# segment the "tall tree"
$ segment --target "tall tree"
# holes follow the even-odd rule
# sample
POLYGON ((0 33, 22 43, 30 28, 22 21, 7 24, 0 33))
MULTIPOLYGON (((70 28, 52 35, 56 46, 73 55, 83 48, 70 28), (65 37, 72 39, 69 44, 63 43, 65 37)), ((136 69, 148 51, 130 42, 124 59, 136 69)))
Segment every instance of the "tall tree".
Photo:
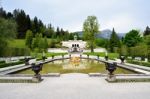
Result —
POLYGON ((144 36, 150 35, 150 29, 147 25, 145 32, 144 30, 144 36))
POLYGON ((148 52, 147 56, 150 63, 150 35, 148 35, 144 37, 144 40, 147 46, 147 54, 148 52))
POLYGON ((71 33, 69 35, 69 40, 73 40, 74 39, 74 35, 75 34, 71 33))
POLYGON ((35 36, 35 37, 32 42, 32 49, 38 48, 40 39, 40 34, 38 32, 35 36))
POLYGON ((40 20, 38 20, 38 32, 42 33, 46 30, 45 29, 43 22, 40 20))
POLYGON ((7 15, 7 19, 13 19, 13 14, 10 12, 8 12, 7 15))
POLYGON ((138 30, 132 30, 130 31, 126 34, 123 42, 126 46, 130 47, 134 47, 135 46, 140 42, 142 41, 142 39, 140 35, 138 30))
POLYGON ((36 17, 35 16, 32 22, 32 30, 35 36, 36 33, 41 33, 45 32, 45 27, 42 21, 36 17))
POLYGON ((27 29, 30 30, 31 30, 31 20, 29 15, 28 14, 26 18, 27 22, 27 29))
POLYGON ((48 24, 48 27, 47 27, 45 32, 44 32, 43 36, 45 36, 49 38, 50 38, 54 37, 52 36, 55 35, 54 26, 53 28, 51 24, 48 24))
POLYGON ((28 30, 26 34, 26 44, 30 49, 32 44, 33 35, 31 30, 28 30))
POLYGON ((84 21, 83 26, 83 32, 84 40, 87 40, 91 49, 91 52, 94 52, 94 45, 95 35, 98 33, 99 29, 99 24, 97 19, 96 16, 88 16, 86 20, 84 21))
POLYGON ((37 17, 34 17, 34 18, 33 22, 32 27, 34 34, 38 33, 38 21, 37 17))
POLYGON ((150 45, 150 35, 148 35, 144 37, 144 41, 149 47, 150 45))
POLYGON ((39 52, 42 52, 42 49, 44 49, 44 41, 42 35, 42 33, 37 33, 35 36, 35 37, 32 42, 32 49, 36 49, 34 48, 38 49, 39 52))
POLYGON ((17 25, 17 29, 18 33, 17 37, 20 38, 25 38, 25 34, 28 29, 28 22, 26 12, 25 14, 24 10, 21 10, 17 9, 19 10, 14 10, 14 17, 16 21, 17 25))
POLYGON ((42 33, 40 33, 38 39, 38 46, 39 52, 43 52, 42 51, 44 48, 44 41, 42 37, 42 33))
POLYGON ((47 51, 48 45, 47 37, 44 37, 44 50, 47 51))
POLYGON ((59 37, 60 37, 60 31, 59 27, 57 27, 56 32, 56 36, 59 37))
POLYGON ((8 42, 7 44, 8 40, 9 40, 16 37, 16 23, 12 20, 8 20, 1 18, 0 19, 0 56, 2 56, 5 51, 5 49, 7 48, 8 42))
POLYGON ((111 36, 109 42, 110 51, 113 52, 114 52, 114 47, 120 47, 120 42, 119 38, 116 33, 114 29, 115 28, 113 28, 111 36))
POLYGON ((5 9, 4 11, 3 8, 0 8, 0 16, 1 18, 5 18, 6 20, 7 16, 5 9))

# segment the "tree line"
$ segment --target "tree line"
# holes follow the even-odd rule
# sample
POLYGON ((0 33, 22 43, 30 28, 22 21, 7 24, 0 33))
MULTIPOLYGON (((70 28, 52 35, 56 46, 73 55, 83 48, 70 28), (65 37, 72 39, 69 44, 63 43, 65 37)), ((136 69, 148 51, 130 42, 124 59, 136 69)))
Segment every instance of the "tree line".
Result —
POLYGON ((116 33, 114 28, 113 27, 112 33, 110 39, 106 40, 105 47, 109 52, 118 53, 119 53, 121 57, 122 55, 128 57, 126 56, 130 56, 134 59, 136 57, 141 57, 142 61, 143 60, 146 58, 148 58, 150 62, 150 31, 149 27, 147 27, 144 32, 138 31, 140 30, 133 29, 131 30, 127 33, 126 33, 125 37, 124 37, 121 39, 120 40, 116 33))
POLYGON ((128 32, 122 39, 119 39, 119 38, 114 28, 113 27, 112 32, 110 38, 106 39, 102 39, 96 38, 96 35, 99 31, 99 24, 97 19, 96 16, 88 16, 84 23, 83 24, 83 39, 89 42, 88 43, 88 44, 91 49, 91 52, 94 52, 93 48, 96 46, 105 47, 107 50, 108 51, 112 53, 119 53, 121 57, 123 55, 127 57, 127 56, 131 56, 132 58, 137 57, 141 57, 142 59, 147 58, 148 58, 150 62, 150 28, 147 26, 144 32, 138 31, 140 30, 133 29, 128 32))
POLYGON ((30 50, 39 52, 46 51, 48 47, 60 47, 61 43, 59 43, 63 40, 66 40, 73 39, 74 34, 67 32, 69 31, 64 31, 63 28, 56 27, 58 28, 55 29, 52 25, 52 24, 45 25, 42 21, 36 17, 35 16, 32 20, 28 14, 26 14, 24 10, 16 9, 11 13, 12 12, 7 12, 2 8, 0 8, 0 50, 0 56, 15 56, 29 54, 30 52, 30 50), (8 45, 8 41, 9 41, 15 38, 18 39, 25 39, 26 47, 24 48, 10 48, 8 45), (49 43, 47 39, 48 38, 50 38, 51 39, 49 43))
POLYGON ((25 13, 25 11, 21 9, 16 9, 12 12, 7 12, 2 8, 0 8, 0 17, 6 19, 10 19, 15 21, 17 26, 17 31, 16 38, 20 39, 24 39, 26 37, 26 33, 28 30, 32 31, 33 35, 33 37, 35 37, 37 33, 42 33, 43 38, 44 37, 57 39, 66 40, 67 40, 73 37, 72 36, 68 31, 63 30, 63 28, 58 27, 55 29, 52 25, 51 23, 47 25, 44 24, 41 19, 39 19, 35 16, 32 20, 29 15, 25 13))

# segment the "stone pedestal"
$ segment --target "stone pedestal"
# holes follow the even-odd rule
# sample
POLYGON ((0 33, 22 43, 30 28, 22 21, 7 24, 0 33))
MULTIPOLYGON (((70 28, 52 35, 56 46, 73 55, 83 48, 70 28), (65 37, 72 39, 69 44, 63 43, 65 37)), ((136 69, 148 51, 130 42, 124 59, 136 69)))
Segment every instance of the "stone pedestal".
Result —
POLYGON ((43 79, 41 79, 41 75, 39 73, 38 75, 34 75, 32 79, 33 82, 39 82, 43 79))
POLYGON ((106 80, 110 82, 112 82, 116 81, 116 76, 113 74, 110 75, 109 73, 107 76, 107 79, 106 80))

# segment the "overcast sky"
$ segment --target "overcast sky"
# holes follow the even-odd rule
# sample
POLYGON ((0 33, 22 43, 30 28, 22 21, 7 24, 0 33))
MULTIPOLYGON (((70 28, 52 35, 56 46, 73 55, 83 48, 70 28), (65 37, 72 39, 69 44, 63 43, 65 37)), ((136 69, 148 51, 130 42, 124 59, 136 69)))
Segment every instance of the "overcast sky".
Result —
POLYGON ((143 31, 148 24, 150 27, 150 0, 1 0, 1 6, 7 11, 11 11, 11 12, 15 9, 23 9, 26 13, 30 15, 31 18, 35 18, 33 17, 36 16, 40 19, 46 24, 50 23, 55 27, 59 26, 63 28, 72 32, 82 30, 82 26, 84 21, 89 15, 93 15, 97 16, 100 26, 100 30, 107 29, 111 29, 111 31, 113 27, 115 28, 116 32, 120 32, 122 33, 127 32, 132 29, 139 29, 143 31))

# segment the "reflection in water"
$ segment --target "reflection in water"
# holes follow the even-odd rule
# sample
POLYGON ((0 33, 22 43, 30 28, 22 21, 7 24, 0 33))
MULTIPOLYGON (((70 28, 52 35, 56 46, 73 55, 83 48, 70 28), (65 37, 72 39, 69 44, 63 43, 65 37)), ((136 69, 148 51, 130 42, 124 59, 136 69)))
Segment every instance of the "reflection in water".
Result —
POLYGON ((70 69, 74 70, 85 69, 87 68, 85 64, 83 64, 80 58, 81 57, 71 57, 71 58, 67 64, 64 64, 62 65, 63 69, 69 69, 72 70, 70 69))

